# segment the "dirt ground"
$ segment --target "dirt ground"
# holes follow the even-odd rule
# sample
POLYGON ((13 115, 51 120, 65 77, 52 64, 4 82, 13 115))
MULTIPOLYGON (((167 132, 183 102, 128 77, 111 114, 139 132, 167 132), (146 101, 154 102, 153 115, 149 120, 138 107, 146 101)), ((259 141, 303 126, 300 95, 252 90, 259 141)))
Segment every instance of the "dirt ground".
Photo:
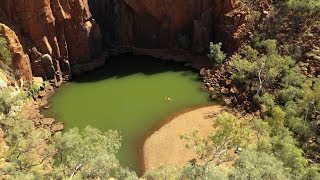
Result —
POLYGON ((213 120, 209 117, 214 114, 219 113, 224 108, 216 105, 214 106, 205 107, 189 111, 190 112, 183 113, 175 117, 168 123, 163 126, 157 131, 147 138, 144 144, 143 148, 144 170, 147 171, 158 168, 165 165, 172 165, 183 166, 189 161, 195 158, 196 156, 192 149, 186 148, 186 141, 181 139, 180 136, 186 134, 192 133, 193 131, 198 130, 201 135, 205 136, 209 135, 212 131, 213 127, 213 120))

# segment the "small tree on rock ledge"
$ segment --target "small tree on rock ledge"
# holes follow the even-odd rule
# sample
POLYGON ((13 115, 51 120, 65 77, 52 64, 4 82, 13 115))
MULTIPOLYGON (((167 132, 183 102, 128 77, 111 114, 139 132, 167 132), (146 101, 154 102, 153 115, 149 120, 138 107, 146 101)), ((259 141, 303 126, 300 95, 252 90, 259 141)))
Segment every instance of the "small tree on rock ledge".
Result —
POLYGON ((221 52, 222 43, 213 44, 213 42, 210 42, 209 48, 210 50, 208 56, 208 57, 213 64, 213 65, 217 67, 223 64, 224 61, 226 57, 226 55, 222 50, 221 52))

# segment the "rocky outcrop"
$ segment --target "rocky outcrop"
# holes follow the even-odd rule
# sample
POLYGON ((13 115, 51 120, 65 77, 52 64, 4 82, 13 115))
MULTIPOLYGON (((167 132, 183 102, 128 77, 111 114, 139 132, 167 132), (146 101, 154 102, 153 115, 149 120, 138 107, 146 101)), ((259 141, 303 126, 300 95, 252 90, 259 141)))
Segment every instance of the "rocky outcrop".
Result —
POLYGON ((15 32, 5 25, 0 23, 0 37, 3 37, 7 42, 7 47, 11 54, 12 58, 11 65, 10 63, 9 67, 12 68, 12 72, 5 72, 2 74, 7 76, 2 78, 2 79, 6 79, 7 83, 12 84, 8 81, 14 82, 17 80, 23 79, 25 81, 30 82, 32 79, 32 74, 30 65, 30 61, 28 56, 21 44, 21 43, 15 32))
POLYGON ((186 49, 196 54, 204 55, 210 41, 217 41, 221 42, 225 45, 225 49, 231 52, 239 46, 243 35, 241 31, 245 22, 245 13, 239 11, 235 11, 237 8, 236 0, 172 0, 168 1, 158 0, 90 0, 89 4, 94 17, 100 25, 103 33, 104 44, 109 48, 132 47, 144 49, 186 49))
POLYGON ((204 59, 197 56, 205 57, 208 47, 209 41, 222 42, 225 51, 231 52, 238 48, 245 35, 245 13, 237 9, 236 0, 113 0, 2 0, 0 4, 0 22, 4 23, 16 32, 21 42, 24 51, 28 53, 31 65, 33 76, 51 80, 58 84, 62 81, 63 77, 68 79, 73 74, 79 74, 103 65, 106 57, 120 53, 131 52, 139 52, 139 54, 149 54, 157 57, 179 59, 186 57, 185 59, 204 59), (186 53, 175 55, 177 51, 186 53), (155 52, 150 54, 151 50, 155 52))
POLYGON ((102 50, 100 29, 93 19, 89 10, 87 0, 76 0, 72 1, 64 0, 2 0, 0 4, 1 16, 0 20, 13 26, 26 41, 26 46, 30 59, 34 76, 40 76, 46 79, 51 79, 58 83, 62 81, 62 76, 67 77, 71 76, 71 70, 70 65, 79 64, 85 64, 89 62, 100 55, 102 50))
POLYGON ((251 29, 252 28, 247 25, 251 23, 246 19, 248 12, 241 9, 241 4, 239 0, 214 0, 213 10, 214 18, 213 28, 214 40, 217 42, 223 42, 223 47, 226 52, 231 53, 235 51, 240 47, 242 43, 248 39, 248 34, 251 29))

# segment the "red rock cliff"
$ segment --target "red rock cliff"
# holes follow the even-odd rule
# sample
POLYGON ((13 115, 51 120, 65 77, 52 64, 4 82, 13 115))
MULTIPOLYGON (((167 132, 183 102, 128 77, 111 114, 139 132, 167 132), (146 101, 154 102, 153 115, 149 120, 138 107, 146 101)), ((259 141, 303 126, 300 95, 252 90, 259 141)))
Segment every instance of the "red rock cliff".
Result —
POLYGON ((105 44, 111 47, 131 47, 151 49, 180 48, 191 50, 195 53, 203 54, 207 48, 210 41, 219 41, 224 43, 227 50, 232 51, 236 49, 243 37, 239 32, 239 28, 244 24, 245 16, 243 13, 235 11, 237 8, 236 0, 169 0, 167 1, 161 0, 92 0, 89 3, 93 14, 97 21, 101 26, 105 44))
POLYGON ((101 36, 99 27, 92 18, 91 14, 89 10, 87 0, 5 0, 1 0, 0 6, 1 14, 1 21, 14 28, 24 40, 25 48, 28 52, 31 62, 33 75, 55 80, 57 83, 61 82, 63 76, 67 77, 71 75, 70 65, 79 64, 83 64, 89 62, 100 54, 102 48, 99 44, 101 36))
POLYGON ((63 77, 69 78, 72 74, 77 74, 103 64, 103 59, 99 62, 104 47, 129 51, 136 49, 154 49, 158 50, 167 49, 182 49, 192 54, 199 55, 205 55, 209 41, 222 42, 226 50, 231 52, 237 48, 244 36, 242 31, 244 27, 245 14, 237 11, 236 0, 112 0, 1 0, 0 7, 0 21, 15 31, 21 41, 24 51, 28 53, 31 64, 33 76, 40 76, 54 81, 59 84, 63 77), (90 6, 89 10, 88 1, 90 6))
POLYGON ((2 37, 6 39, 8 48, 12 56, 12 61, 10 65, 8 66, 12 67, 13 72, 10 73, 6 72, 1 73, 5 76, 7 77, 1 77, 7 81, 6 83, 12 84, 10 83, 12 83, 16 80, 22 79, 27 82, 32 80, 32 75, 29 57, 28 56, 24 50, 22 46, 20 41, 15 32, 5 25, 0 23, 0 37, 2 37))

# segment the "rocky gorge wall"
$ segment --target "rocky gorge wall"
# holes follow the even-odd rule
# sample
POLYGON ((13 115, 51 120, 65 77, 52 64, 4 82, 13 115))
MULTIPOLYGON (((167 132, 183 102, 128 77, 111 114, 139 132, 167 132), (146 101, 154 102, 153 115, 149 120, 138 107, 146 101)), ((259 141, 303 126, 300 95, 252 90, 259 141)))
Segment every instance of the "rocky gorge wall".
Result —
POLYGON ((79 64, 84 64, 92 61, 102 54, 101 36, 99 27, 92 17, 86 0, 77 0, 73 1, 61 0, 1 0, 0 7, 0 21, 10 27, 17 33, 25 52, 29 55, 33 76, 37 76, 52 80, 57 84, 61 83, 63 77, 67 78, 71 76, 71 66, 79 64))
POLYGON ((190 61, 204 60, 209 41, 222 42, 226 51, 231 52, 237 49, 245 35, 243 31, 245 23, 245 13, 236 10, 238 6, 236 0, 1 0, 0 7, 0 22, 16 33, 16 37, 7 34, 6 39, 18 39, 21 47, 19 51, 29 56, 24 60, 16 60, 15 65, 25 70, 26 81, 31 76, 38 76, 52 81, 59 85, 63 79, 67 79, 76 74, 91 70, 98 66, 102 66, 109 55, 115 55, 119 53, 132 52, 136 54, 143 54, 168 59, 176 59, 190 61), (32 73, 28 69, 26 60, 30 62, 32 73))
POLYGON ((195 54, 203 55, 207 49, 210 40, 225 43, 225 49, 230 52, 236 49, 240 42, 242 37, 241 32, 241 27, 245 21, 245 13, 233 11, 238 7, 236 0, 119 0, 90 0, 89 5, 93 16, 100 25, 105 46, 111 48, 132 48, 132 47, 144 49, 185 49, 195 54))
POLYGON ((1 89, 7 85, 14 84, 16 78, 17 79, 23 79, 27 81, 31 81, 32 77, 32 75, 29 56, 25 53, 20 41, 15 32, 12 30, 7 26, 1 23, 0 24, 0 37, 4 38, 7 41, 7 45, 8 49, 12 56, 12 61, 10 65, 9 65, 12 70, 11 72, 7 72, 6 70, 2 69, 0 69, 0 76, 1 80, 5 83, 6 81, 6 84, 2 85, 0 85, 0 89, 1 89))

